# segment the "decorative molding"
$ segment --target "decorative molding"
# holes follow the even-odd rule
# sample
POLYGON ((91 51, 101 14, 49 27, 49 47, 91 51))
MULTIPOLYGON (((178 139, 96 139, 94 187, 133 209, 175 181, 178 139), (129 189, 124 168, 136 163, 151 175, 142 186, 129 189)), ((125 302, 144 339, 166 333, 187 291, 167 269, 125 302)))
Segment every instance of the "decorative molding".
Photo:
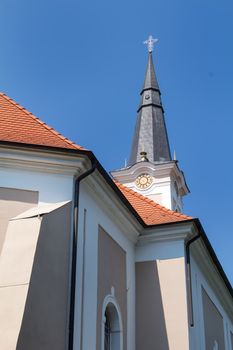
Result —
POLYGON ((138 239, 137 246, 139 246, 146 245, 152 242, 173 241, 180 240, 184 240, 184 241, 191 237, 195 234, 195 229, 193 224, 192 223, 180 224, 180 225, 176 223, 177 224, 164 225, 164 227, 156 227, 152 229, 150 231, 147 229, 144 234, 140 235, 138 239))
POLYGON ((139 162, 130 167, 117 170, 110 173, 115 179, 121 183, 133 182, 142 172, 147 172, 156 179, 160 179, 162 177, 168 177, 168 178, 172 177, 176 178, 177 181, 184 186, 185 193, 188 193, 188 189, 185 183, 183 174, 178 167, 176 161, 170 161, 172 162, 162 163, 139 162))
POLYGON ((0 151, 0 160, 2 168, 10 168, 18 170, 31 171, 60 174, 72 176, 73 175, 77 175, 87 167, 87 160, 83 157, 64 155, 56 153, 42 152, 15 150, 2 148, 0 151))

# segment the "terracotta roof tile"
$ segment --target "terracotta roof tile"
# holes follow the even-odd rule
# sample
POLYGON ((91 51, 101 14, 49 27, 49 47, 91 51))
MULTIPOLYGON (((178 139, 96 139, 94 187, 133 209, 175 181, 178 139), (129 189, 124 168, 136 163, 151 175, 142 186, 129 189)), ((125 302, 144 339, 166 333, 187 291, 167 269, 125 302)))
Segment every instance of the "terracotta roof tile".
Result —
POLYGON ((143 220, 147 225, 152 225, 176 222, 193 219, 192 217, 173 211, 162 206, 150 199, 138 193, 119 183, 115 183, 126 198, 134 208, 143 220))
POLYGON ((83 149, 82 147, 74 143, 44 123, 43 122, 7 96, 3 93, 0 93, 0 140, 3 141, 16 142, 34 145, 40 145, 53 147, 57 147, 69 149, 83 149))

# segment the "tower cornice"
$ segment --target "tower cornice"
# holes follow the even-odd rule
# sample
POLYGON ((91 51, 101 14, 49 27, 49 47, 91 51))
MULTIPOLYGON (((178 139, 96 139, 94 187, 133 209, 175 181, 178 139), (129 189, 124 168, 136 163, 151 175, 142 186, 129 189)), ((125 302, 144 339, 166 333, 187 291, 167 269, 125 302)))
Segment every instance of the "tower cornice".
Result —
POLYGON ((153 103, 149 103, 151 104, 146 104, 140 105, 140 106, 137 111, 137 113, 140 112, 141 109, 145 107, 152 107, 161 108, 161 109, 164 114, 164 110, 162 105, 153 103))

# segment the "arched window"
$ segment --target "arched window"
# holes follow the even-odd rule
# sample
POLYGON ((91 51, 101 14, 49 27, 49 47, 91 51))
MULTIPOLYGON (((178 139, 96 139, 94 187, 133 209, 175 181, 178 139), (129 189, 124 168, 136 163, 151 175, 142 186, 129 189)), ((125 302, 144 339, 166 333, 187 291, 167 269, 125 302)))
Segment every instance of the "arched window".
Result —
POLYGON ((110 350, 111 348, 110 339, 111 333, 111 329, 110 316, 107 308, 105 312, 105 316, 104 333, 104 350, 110 350))
POLYGON ((121 317, 118 305, 112 300, 107 303, 105 302, 103 306, 103 317, 102 346, 102 350, 122 350, 123 348, 123 339, 122 324, 121 317))

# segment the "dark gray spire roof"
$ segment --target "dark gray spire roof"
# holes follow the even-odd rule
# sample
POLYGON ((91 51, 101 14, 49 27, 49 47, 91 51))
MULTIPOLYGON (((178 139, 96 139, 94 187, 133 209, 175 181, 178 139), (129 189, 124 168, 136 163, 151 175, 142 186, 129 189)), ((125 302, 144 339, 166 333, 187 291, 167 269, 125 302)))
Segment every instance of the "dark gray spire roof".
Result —
POLYGON ((152 52, 149 52, 148 62, 146 72, 143 88, 143 90, 148 89, 152 89, 159 90, 159 88, 155 73, 153 61, 152 54, 152 52))
POLYGON ((143 88, 141 94, 141 101, 139 106, 137 120, 133 140, 129 165, 132 165, 141 161, 141 157, 140 152, 143 151, 147 152, 147 157, 150 162, 156 162, 158 161, 163 162, 171 161, 171 157, 169 144, 163 110, 158 83, 157 81, 153 63, 152 53, 149 52, 148 62, 146 72, 143 88))

